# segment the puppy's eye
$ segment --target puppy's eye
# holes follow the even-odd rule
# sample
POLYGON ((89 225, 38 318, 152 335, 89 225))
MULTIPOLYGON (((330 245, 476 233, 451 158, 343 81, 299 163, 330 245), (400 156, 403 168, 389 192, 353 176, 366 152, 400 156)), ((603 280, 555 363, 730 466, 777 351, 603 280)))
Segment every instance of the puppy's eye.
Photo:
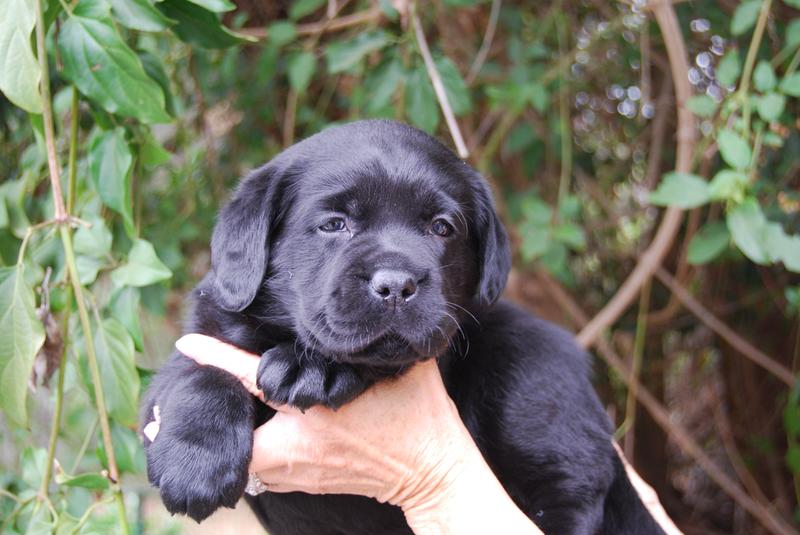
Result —
POLYGON ((340 218, 336 217, 329 220, 325 223, 319 227, 319 230, 326 232, 340 232, 346 230, 347 228, 344 218, 340 218))
POLYGON ((452 225, 445 220, 440 218, 433 221, 430 229, 430 233, 438 236, 445 237, 450 236, 454 231, 452 225))

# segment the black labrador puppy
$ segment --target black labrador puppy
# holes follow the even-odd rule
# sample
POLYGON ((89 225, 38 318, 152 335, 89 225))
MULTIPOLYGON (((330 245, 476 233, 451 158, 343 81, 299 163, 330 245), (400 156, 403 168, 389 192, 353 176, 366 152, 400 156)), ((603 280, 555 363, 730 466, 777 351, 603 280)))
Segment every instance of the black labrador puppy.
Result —
MULTIPOLYGON (((494 209, 488 185, 480 175, 429 135, 397 122, 370 120, 330 128, 289 148, 244 179, 230 203, 222 210, 212 237, 212 270, 195 289, 186 331, 207 334, 263 356, 257 381, 268 399, 304 408, 319 404, 338 408, 377 381, 395 376, 419 360, 438 358, 446 386, 475 442, 509 494, 521 509, 548 534, 604 534, 662 533, 635 493, 613 448, 609 421, 588 379, 587 357, 567 332, 499 299, 506 282, 511 260, 506 233, 494 209)), ((155 404, 160 408, 161 428, 154 442, 145 439, 150 483, 158 487, 167 509, 201 521, 221 506, 232 507, 243 495, 252 448, 252 430, 275 414, 249 394, 232 376, 174 353, 154 379, 144 400, 142 426, 151 421, 155 404)), ((363 535, 411 533, 399 508, 357 496, 265 493, 247 500, 271 535, 363 535)))

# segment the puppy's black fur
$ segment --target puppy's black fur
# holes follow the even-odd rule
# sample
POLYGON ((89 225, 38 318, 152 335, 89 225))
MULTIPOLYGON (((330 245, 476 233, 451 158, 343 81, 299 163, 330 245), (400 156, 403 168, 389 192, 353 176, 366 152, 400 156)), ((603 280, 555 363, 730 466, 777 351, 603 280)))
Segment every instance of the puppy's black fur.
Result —
MULTIPOLYGON (((437 357, 447 388, 476 443, 511 497, 547 534, 661 533, 633 490, 611 445, 609 423, 589 382, 586 357, 567 332, 503 301, 497 303, 511 265, 507 239, 484 179, 442 145, 418 130, 392 121, 364 121, 331 128, 293 146, 247 177, 220 215, 212 240, 212 270, 196 288, 186 331, 211 335, 263 356, 257 382, 268 398, 304 408, 317 404, 338 407, 378 380, 396 375, 418 360, 437 357)), ((160 406, 161 430, 154 443, 145 439, 150 482, 159 487, 167 510, 202 520, 220 506, 232 506, 243 495, 254 427, 272 417, 272 411, 249 395, 234 378, 175 353, 154 379, 143 404, 143 425, 153 419, 153 405, 160 406)), ((248 500, 271 535, 298 534, 364 535, 411 533, 399 509, 363 497, 339 495, 266 494, 248 500)))

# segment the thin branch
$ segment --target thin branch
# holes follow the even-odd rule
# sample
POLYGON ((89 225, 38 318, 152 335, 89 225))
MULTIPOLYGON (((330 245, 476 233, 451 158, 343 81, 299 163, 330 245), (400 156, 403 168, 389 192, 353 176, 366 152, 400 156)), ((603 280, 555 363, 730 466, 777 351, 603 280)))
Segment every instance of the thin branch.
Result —
POLYGON ((427 72, 431 81, 444 116, 458 153, 461 158, 465 159, 469 157, 469 152, 464 141, 464 139, 454 115, 447 96, 442 80, 431 55, 418 14, 414 8, 411 18, 418 46, 426 67, 427 72))
POLYGON ((725 340, 735 349, 750 360, 771 373, 791 388, 795 385, 796 379, 793 373, 785 366, 752 345, 719 319, 698 301, 663 268, 658 268, 655 272, 655 276, 682 302, 684 306, 713 331, 725 340))
POLYGON ((746 58, 740 85, 737 95, 743 100, 744 131, 748 131, 750 124, 750 99, 747 94, 749 90, 750 78, 754 67, 758 49, 762 39, 771 6, 772 0, 764 0, 761 6, 755 29, 751 41, 746 58))
MULTIPOLYGON (((584 347, 588 347, 595 343, 606 328, 613 324, 626 309, 637 295, 645 281, 649 279, 660 265, 672 244, 680 228, 683 218, 683 211, 670 206, 666 211, 654 238, 632 272, 607 304, 581 331, 578 336, 578 343, 584 347)), ((691 89, 687 75, 689 68, 685 44, 672 3, 660 2, 652 8, 663 37, 667 49, 675 91, 678 114, 676 170, 680 172, 689 172, 692 162, 692 153, 697 135, 694 115, 686 107, 685 103, 691 95, 691 89)))
MULTIPOLYGON (((783 519, 754 500, 709 457, 686 429, 673 419, 666 407, 644 386, 640 385, 635 392, 636 398, 656 422, 675 443, 684 452, 695 460, 697 464, 720 488, 771 532, 782 535, 789 535, 796 532, 783 519)), ((560 304, 562 309, 571 316, 578 326, 585 325, 588 321, 586 314, 556 280, 546 273, 540 271, 536 274, 546 282, 543 286, 550 295, 560 304)), ((629 387, 630 370, 623 360, 604 339, 600 339, 597 344, 598 353, 609 366, 616 371, 621 380, 629 387)))
MULTIPOLYGON (((351 14, 333 19, 327 25, 325 21, 304 24, 300 24, 296 28, 297 35, 306 36, 317 34, 340 31, 364 23, 376 21, 383 17, 383 12, 378 6, 351 14)), ((244 28, 236 31, 246 36, 260 39, 264 39, 268 37, 268 32, 266 28, 244 28)))
POLYGON ((465 81, 468 86, 472 85, 483 66, 489 54, 498 23, 502 0, 493 0, 488 23, 481 46, 470 68, 465 81))

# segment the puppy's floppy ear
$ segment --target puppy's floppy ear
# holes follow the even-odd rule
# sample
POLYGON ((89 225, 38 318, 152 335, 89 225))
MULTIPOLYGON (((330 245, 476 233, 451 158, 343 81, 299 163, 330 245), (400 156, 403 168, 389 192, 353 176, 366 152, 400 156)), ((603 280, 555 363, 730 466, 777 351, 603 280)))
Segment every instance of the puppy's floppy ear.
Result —
POLYGON ((279 195, 279 181, 273 166, 268 164, 245 178, 235 192, 233 198, 220 212, 211 240, 211 262, 213 287, 220 306, 225 310, 238 312, 246 308, 254 299, 262 282, 267 267, 270 229, 278 209, 279 195))
POLYGON ((474 225, 477 239, 479 271, 479 281, 476 296, 483 305, 491 305, 498 299, 504 290, 511 265, 509 242, 505 229, 496 212, 493 203, 492 195, 488 185, 482 177, 478 176, 473 186, 474 198, 474 225))

